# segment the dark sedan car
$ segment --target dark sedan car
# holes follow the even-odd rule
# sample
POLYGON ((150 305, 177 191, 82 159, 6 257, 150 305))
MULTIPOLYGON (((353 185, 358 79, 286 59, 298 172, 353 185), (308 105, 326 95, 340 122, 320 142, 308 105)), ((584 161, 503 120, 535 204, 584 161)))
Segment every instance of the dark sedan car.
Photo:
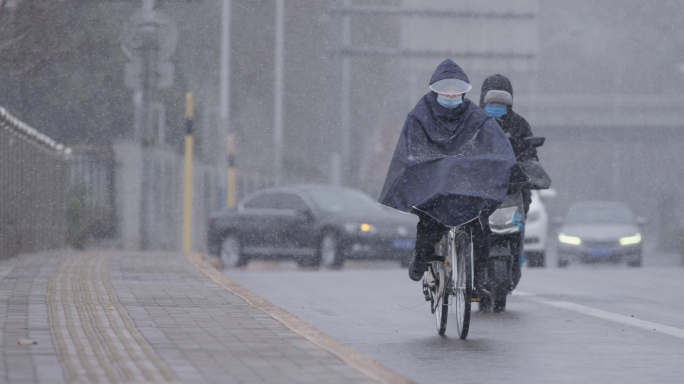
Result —
POLYGON ((562 267, 567 266, 570 261, 590 262, 605 261, 626 261, 629 266, 638 267, 642 264, 642 242, 641 232, 638 224, 642 223, 644 219, 636 219, 629 207, 624 204, 616 202, 585 202, 572 205, 559 230, 558 266, 562 267))
POLYGON ((210 216, 208 239, 208 247, 211 253, 218 255, 227 267, 245 265, 251 258, 294 259, 301 266, 317 266, 321 264, 331 268, 339 268, 345 259, 385 259, 398 260, 406 267, 415 245, 416 217, 388 210, 377 204, 375 200, 362 192, 354 189, 321 185, 303 185, 262 190, 245 197, 235 209, 218 211, 210 216))

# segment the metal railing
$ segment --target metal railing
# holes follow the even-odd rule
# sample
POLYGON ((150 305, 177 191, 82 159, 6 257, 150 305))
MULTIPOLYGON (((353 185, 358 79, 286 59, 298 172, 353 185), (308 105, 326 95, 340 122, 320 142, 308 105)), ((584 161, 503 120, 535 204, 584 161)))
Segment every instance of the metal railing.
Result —
POLYGON ((71 150, 14 117, 0 106, 0 258, 4 258, 20 253, 27 253, 45 250, 63 248, 66 239, 69 175, 71 150))

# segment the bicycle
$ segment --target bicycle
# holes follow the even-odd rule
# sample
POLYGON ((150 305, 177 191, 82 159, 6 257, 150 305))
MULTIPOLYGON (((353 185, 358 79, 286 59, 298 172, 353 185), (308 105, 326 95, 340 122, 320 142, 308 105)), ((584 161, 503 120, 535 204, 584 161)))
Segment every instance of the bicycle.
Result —
POLYGON ((465 339, 468 334, 470 319, 473 288, 473 250, 471 237, 462 226, 449 230, 436 247, 436 254, 444 260, 430 261, 428 270, 423 279, 423 291, 426 301, 431 301, 431 310, 435 317, 438 334, 443 335, 446 331, 449 307, 455 307, 458 334, 461 339, 465 339))

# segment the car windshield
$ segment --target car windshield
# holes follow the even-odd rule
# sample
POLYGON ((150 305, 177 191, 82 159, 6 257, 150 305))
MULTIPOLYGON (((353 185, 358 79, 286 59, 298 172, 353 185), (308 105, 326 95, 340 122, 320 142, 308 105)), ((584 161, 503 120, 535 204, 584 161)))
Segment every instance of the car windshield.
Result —
POLYGON ((361 192, 347 189, 339 189, 309 189, 304 191, 319 209, 323 211, 335 213, 341 212, 358 213, 377 212, 382 210, 373 199, 361 192))
POLYGON ((566 219, 566 224, 632 224, 634 220, 630 211, 626 207, 618 206, 583 206, 571 208, 566 219))

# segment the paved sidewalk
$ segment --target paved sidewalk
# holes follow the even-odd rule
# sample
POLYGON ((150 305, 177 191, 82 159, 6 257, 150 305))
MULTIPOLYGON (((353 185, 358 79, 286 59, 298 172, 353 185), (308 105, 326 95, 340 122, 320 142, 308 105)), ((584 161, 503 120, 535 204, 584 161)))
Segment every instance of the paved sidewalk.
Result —
MULTIPOLYGON (((182 255, 166 253, 95 252, 77 253, 59 252, 27 255, 0 261, 0 344, 2 359, 0 382, 21 383, 172 382, 201 383, 366 383, 378 378, 364 369, 366 357, 346 347, 335 346, 335 341, 283 310, 274 306, 219 274, 213 275, 196 262, 192 263, 182 255)), ((385 382, 404 379, 377 365, 385 374, 385 382)))

